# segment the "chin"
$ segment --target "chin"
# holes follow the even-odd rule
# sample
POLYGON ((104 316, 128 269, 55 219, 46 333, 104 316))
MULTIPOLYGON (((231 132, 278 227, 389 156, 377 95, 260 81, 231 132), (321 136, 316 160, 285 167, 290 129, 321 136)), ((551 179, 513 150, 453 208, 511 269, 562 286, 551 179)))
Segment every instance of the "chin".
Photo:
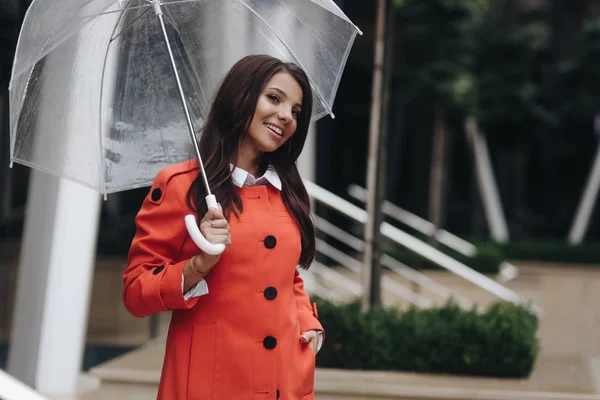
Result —
POLYGON ((262 152, 269 153, 273 152, 279 149, 285 142, 281 142, 283 143, 278 144, 280 143, 275 144, 273 143, 264 143, 261 147, 260 149, 262 152))
POLYGON ((276 151, 280 147, 276 146, 269 146, 261 149, 262 152, 265 153, 271 153, 276 151))

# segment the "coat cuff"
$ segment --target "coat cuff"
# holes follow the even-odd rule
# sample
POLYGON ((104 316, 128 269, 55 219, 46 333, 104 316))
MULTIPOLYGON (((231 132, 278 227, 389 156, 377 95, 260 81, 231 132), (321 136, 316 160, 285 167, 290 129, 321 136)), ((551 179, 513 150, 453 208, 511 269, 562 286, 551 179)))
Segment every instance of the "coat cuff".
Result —
POLYGON ((207 282, 203 279, 191 287, 185 292, 183 292, 185 282, 185 278, 182 273, 182 292, 184 295, 184 299, 187 301, 192 298, 201 296, 205 295, 209 293, 207 282))
POLYGON ((324 342, 324 332, 322 331, 318 331, 318 336, 317 349, 317 353, 321 349, 324 342))
POLYGON ((187 260, 185 260, 169 266, 162 271, 163 276, 160 281, 160 285, 159 289, 161 298, 164 305, 168 310, 181 309, 190 309, 197 303, 198 297, 192 298, 186 301, 182 289, 182 278, 184 266, 187 260))

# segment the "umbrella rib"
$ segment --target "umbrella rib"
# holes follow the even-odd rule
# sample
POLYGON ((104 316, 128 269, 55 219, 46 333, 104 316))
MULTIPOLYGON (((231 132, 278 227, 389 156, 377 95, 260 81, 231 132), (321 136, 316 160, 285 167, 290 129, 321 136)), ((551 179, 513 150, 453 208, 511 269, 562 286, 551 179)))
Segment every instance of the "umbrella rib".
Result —
MULTIPOLYGON (((119 37, 137 21, 151 9, 148 5, 144 6, 126 7, 118 10, 112 11, 109 13, 120 12, 119 20, 115 25, 108 45, 106 48, 106 52, 104 56, 104 60, 101 77, 102 77, 100 101, 99 106, 100 115, 102 115, 102 101, 104 85, 104 81, 109 48, 111 43, 119 37), (143 12, 130 23, 115 36, 114 35, 120 22, 125 14, 125 11, 143 8, 147 6, 147 10, 143 12)), ((100 156, 101 166, 100 177, 102 185, 102 189, 105 200, 107 195, 106 184, 104 177, 105 162, 103 153, 104 145, 103 141, 104 137, 102 131, 102 120, 100 120, 99 134, 100 148, 100 156)))
MULTIPOLYGON (((115 10, 107 11, 90 16, 88 17, 95 18, 99 16, 107 15, 119 12, 122 12, 126 10, 132 10, 146 8, 151 9, 151 5, 147 4, 138 6, 130 7, 126 7, 115 10)), ((87 17, 82 17, 85 18, 89 18, 87 17)))
POLYGON ((314 0, 311 0, 311 2, 320 7, 326 9, 334 14, 339 17, 351 24, 357 32, 358 34, 363 35, 363 32, 346 16, 337 4, 333 1, 331 2, 333 7, 339 12, 339 13, 328 10, 326 7, 322 6, 314 0))
POLYGON ((201 0, 175 0, 173 1, 169 1, 165 2, 164 1, 162 5, 167 7, 173 4, 187 3, 194 2, 198 2, 201 0))
MULTIPOLYGON (((198 106, 200 113, 207 107, 203 100, 204 99, 208 98, 208 97, 202 84, 202 80, 199 76, 195 68, 190 68, 191 72, 199 84, 197 89, 201 92, 201 98, 204 105, 198 106)), ((165 7, 165 12, 163 16, 170 24, 171 28, 181 37, 182 35, 176 24, 167 11, 169 7, 165 7)), ((184 0, 180 1, 175 1, 164 4, 169 5, 176 3, 196 2, 199 0, 184 0)), ((181 51, 187 55, 190 59, 194 57, 188 53, 187 49, 184 45, 181 51)), ((184 61, 180 67, 183 69, 187 66, 184 61)))
MULTIPOLYGON (((37 63, 44 57, 72 37, 78 33, 81 29, 92 21, 98 16, 112 13, 125 11, 123 7, 119 9, 111 11, 107 11, 93 15, 79 17, 80 20, 86 20, 86 21, 78 25, 78 28, 63 36, 61 40, 57 41, 54 45, 46 49, 44 49, 51 36, 47 37, 43 44, 40 46, 40 50, 37 56, 24 67, 18 70, 15 69, 17 58, 15 57, 13 64, 13 70, 11 76, 11 82, 12 78, 25 72, 29 68, 37 63)), ((25 28, 25 24, 31 9, 31 5, 27 10, 24 18, 24 22, 21 26, 21 30, 17 41, 16 52, 18 52, 19 46, 21 39, 21 34, 25 28)), ((132 7, 131 9, 135 8, 150 7, 147 5, 141 6, 132 7)))
MULTIPOLYGON (((115 38, 112 38, 124 14, 126 7, 125 9, 118 10, 122 12, 119 19, 115 25, 105 52, 103 59, 103 64, 101 76, 100 93, 100 101, 98 105, 99 109, 99 115, 102 115, 102 109, 104 90, 104 83, 109 49, 111 44, 115 38)), ((102 189, 104 196, 105 201, 107 196, 106 187, 106 183, 104 177, 105 172, 104 147, 104 135, 102 129, 102 118, 100 118, 98 122, 100 126, 99 126, 100 158, 101 167, 100 170, 100 178, 102 186, 102 189)))
MULTIPOLYGON (((112 42, 118 38, 126 31, 136 22, 152 9, 148 8, 133 20, 119 32, 116 36, 112 37, 112 34, 111 37, 110 42, 112 42)), ((129 9, 124 9, 121 11, 127 11, 132 9, 127 8, 129 9)), ((115 31, 118 24, 115 25, 115 30, 113 32, 113 36, 115 31)))
MULTIPOLYGON (((306 71, 304 64, 300 62, 298 57, 294 51, 291 48, 275 30, 271 29, 272 32, 277 38, 286 48, 302 69, 306 71)), ((319 99, 333 119, 335 117, 331 109, 325 100, 323 96, 318 87, 307 73, 310 82, 313 83, 312 86, 316 94, 319 99)), ((244 6, 259 19, 268 27, 270 28, 270 24, 250 6, 242 0, 236 0, 244 6)))

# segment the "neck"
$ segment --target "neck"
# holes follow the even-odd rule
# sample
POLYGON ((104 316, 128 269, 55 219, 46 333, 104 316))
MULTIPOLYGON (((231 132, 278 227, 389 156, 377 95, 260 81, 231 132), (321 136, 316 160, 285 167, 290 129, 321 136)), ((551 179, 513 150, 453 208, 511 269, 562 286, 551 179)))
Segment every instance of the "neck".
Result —
POLYGON ((251 174, 255 176, 259 173, 260 164, 263 157, 263 153, 249 149, 241 141, 238 151, 237 166, 243 169, 251 174))

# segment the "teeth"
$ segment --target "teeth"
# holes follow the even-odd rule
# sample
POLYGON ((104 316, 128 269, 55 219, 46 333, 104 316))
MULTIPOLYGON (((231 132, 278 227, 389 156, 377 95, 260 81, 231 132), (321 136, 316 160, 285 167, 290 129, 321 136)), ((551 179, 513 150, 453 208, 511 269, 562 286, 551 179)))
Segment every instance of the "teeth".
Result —
POLYGON ((265 124, 267 127, 276 133, 281 136, 282 134, 282 130, 279 128, 273 125, 269 124, 265 124))

